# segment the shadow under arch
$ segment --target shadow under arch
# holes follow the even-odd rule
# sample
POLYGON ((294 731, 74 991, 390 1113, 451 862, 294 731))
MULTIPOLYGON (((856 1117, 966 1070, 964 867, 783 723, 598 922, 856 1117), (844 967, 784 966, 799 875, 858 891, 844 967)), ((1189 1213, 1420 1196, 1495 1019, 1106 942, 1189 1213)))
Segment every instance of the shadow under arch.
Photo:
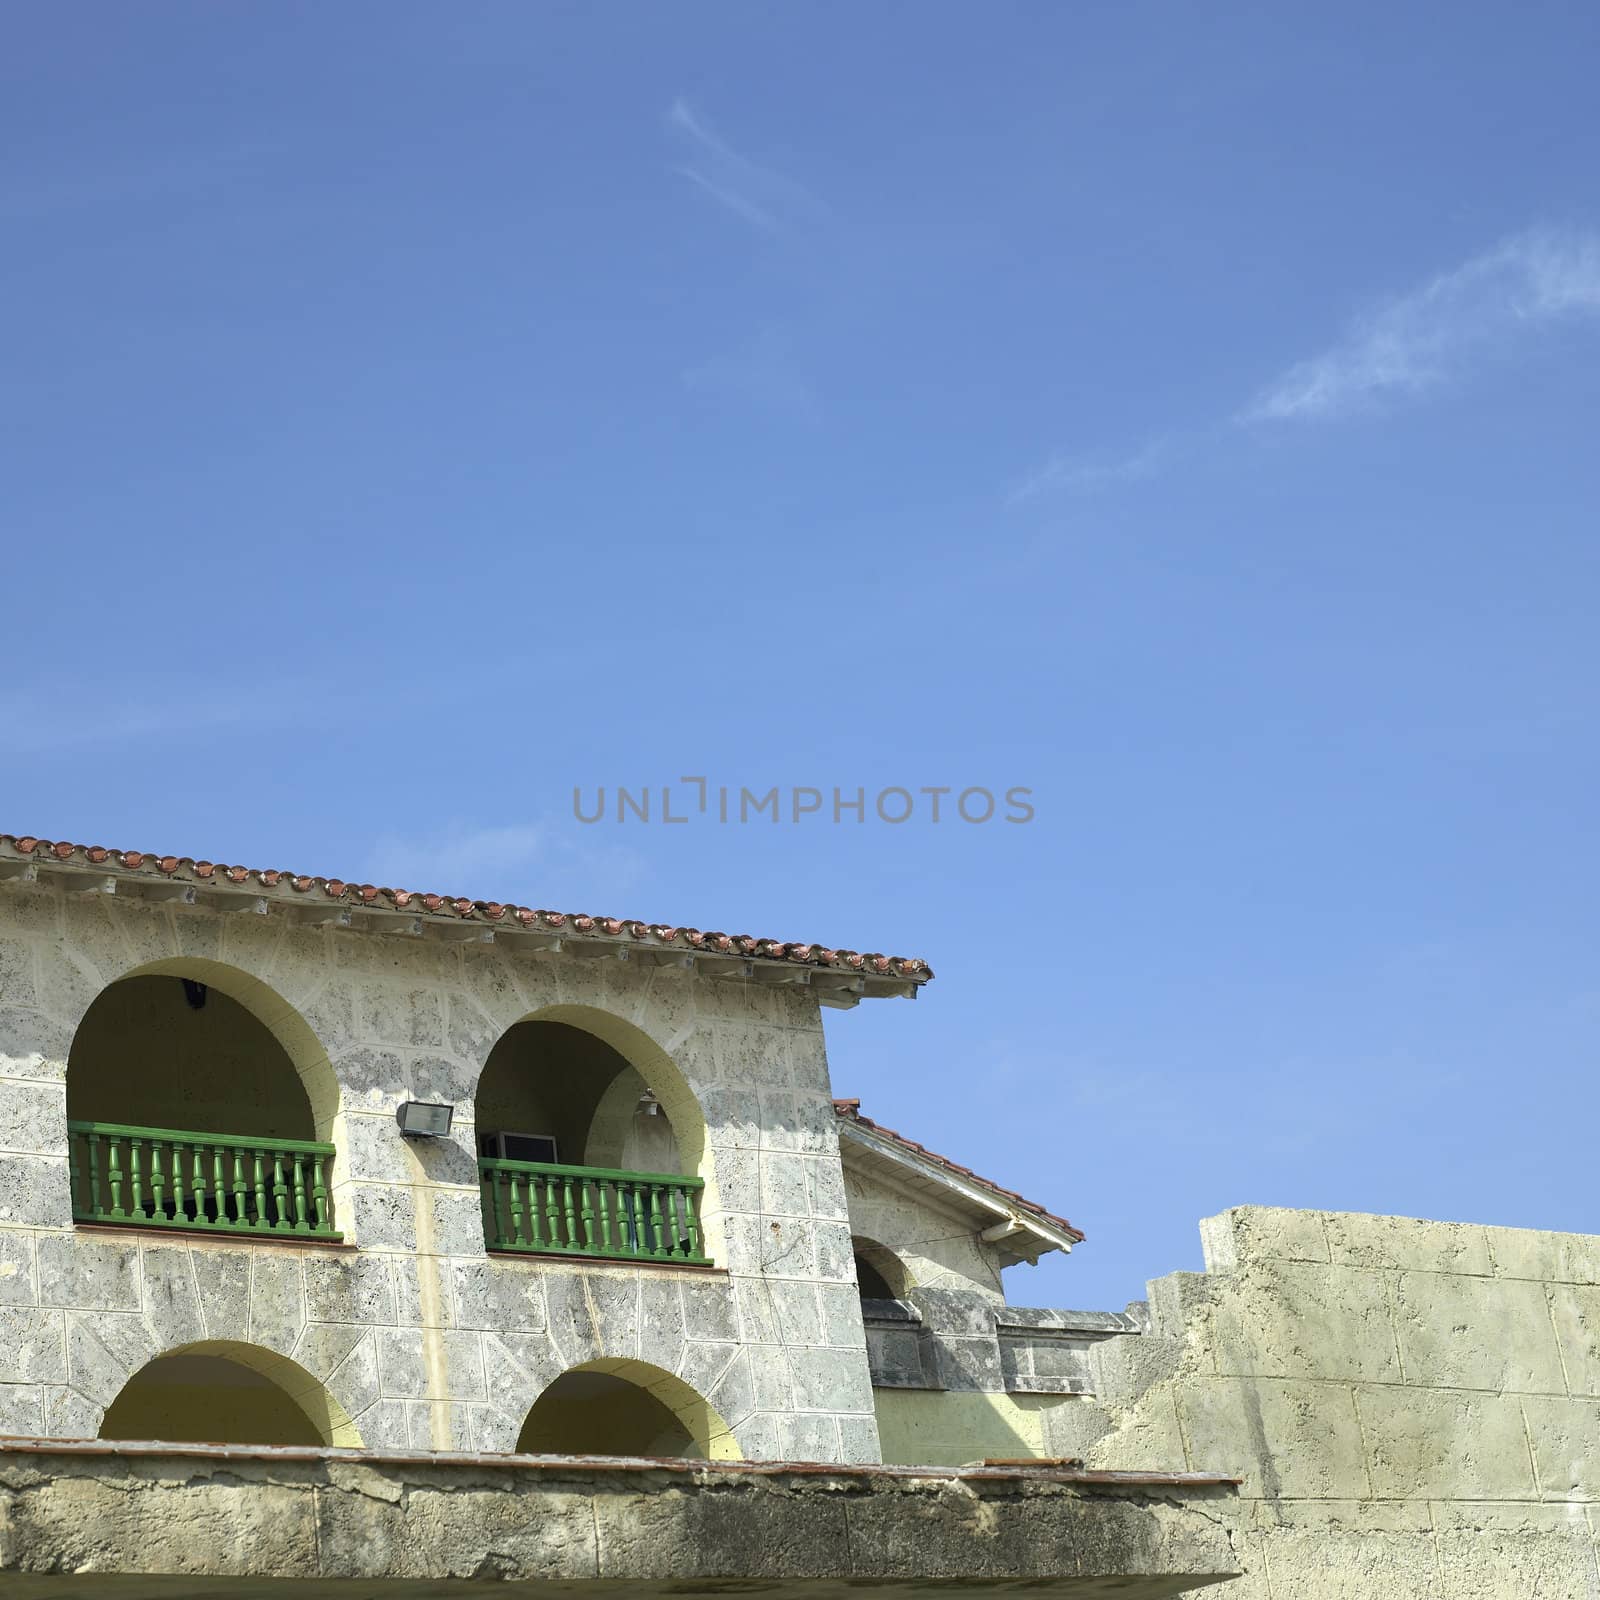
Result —
MULTIPOLYGON (((707 1255, 720 1254, 719 1200, 704 1114, 692 1087, 664 1047, 641 1027, 603 1008, 577 1003, 557 1003, 529 1012, 505 1029, 488 1055, 474 1098, 475 1126, 479 1137, 499 1131, 494 1122, 516 1127, 501 1099, 508 1079, 518 1075, 534 1083, 549 1064, 536 1052, 526 1059, 518 1051, 519 1042, 539 1039, 539 1030, 549 1024, 552 1037, 568 1029, 602 1045, 616 1058, 589 1087, 588 1095, 566 1119, 576 1130, 557 1152, 560 1163, 614 1168, 626 1166, 627 1130, 643 1090, 649 1090, 670 1129, 673 1167, 654 1165, 633 1170, 675 1171, 703 1181, 700 1212, 707 1255)), ((556 1050, 557 1078, 543 1081, 568 1089, 556 1050)), ((540 1135, 554 1130, 526 1124, 519 1130, 540 1135)))
MULTIPOLYGON (((223 995, 268 1034, 291 1066, 305 1095, 311 1125, 302 1133, 286 1134, 333 1144, 341 1106, 338 1079, 325 1047, 301 1014, 270 985, 237 967, 205 957, 177 956, 140 964, 119 974, 101 990, 79 1021, 69 1052, 67 1078, 69 1117, 90 1114, 91 1107, 74 1106, 74 1068, 79 1068, 79 1091, 83 1089, 85 1050, 128 1049, 128 1019, 106 1011, 124 985, 138 984, 147 979, 170 978, 223 995), (103 1038, 109 1032, 122 1038, 103 1038)), ((268 1132, 264 1129, 215 1128, 195 1131, 220 1132, 268 1132)), ((100 1118, 149 1124, 154 1118, 100 1118)))
POLYGON ((851 1241, 859 1291, 861 1299, 885 1299, 904 1300, 915 1285, 911 1273, 899 1256, 873 1239, 860 1235, 852 1235, 851 1241))
POLYGON ((711 1460, 742 1460, 739 1443, 721 1414, 685 1381, 652 1364, 632 1358, 602 1358, 571 1367, 546 1386, 528 1413, 515 1448, 524 1453, 669 1456, 711 1460))
POLYGON ((363 1443, 354 1421, 327 1388, 297 1363, 261 1346, 231 1340, 207 1340, 180 1345, 157 1356, 133 1373, 106 1410, 98 1433, 101 1439, 155 1439, 167 1441, 262 1445, 300 1445, 360 1448, 363 1443))

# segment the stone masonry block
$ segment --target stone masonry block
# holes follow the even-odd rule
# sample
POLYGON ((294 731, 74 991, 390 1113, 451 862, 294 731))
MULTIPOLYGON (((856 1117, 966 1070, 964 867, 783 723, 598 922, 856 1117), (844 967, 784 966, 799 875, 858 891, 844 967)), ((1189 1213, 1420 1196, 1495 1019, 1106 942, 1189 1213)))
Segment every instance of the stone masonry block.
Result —
POLYGON ((300 1260, 296 1254, 264 1250, 256 1253, 252 1266, 250 1328, 252 1341, 286 1355, 294 1348, 306 1319, 300 1260))
POLYGON ((360 1184, 350 1188, 349 1221, 344 1225, 362 1249, 409 1251, 415 1248, 416 1218, 412 1192, 409 1188, 392 1185, 360 1184))
POLYGON ((1469 1388, 1565 1395, 1567 1384, 1543 1285, 1523 1281, 1409 1272, 1398 1275, 1394 1298, 1394 1320, 1407 1383, 1436 1388, 1469 1388))
POLYGON ((446 1331, 439 1334, 443 1347, 446 1383, 450 1398, 459 1401, 481 1401, 487 1398, 481 1337, 475 1332, 446 1331))
POLYGON ((990 1298, 974 1292, 944 1288, 916 1288, 911 1293, 911 1301, 921 1314, 924 1324, 931 1332, 955 1336, 993 1339, 995 1335, 995 1308, 990 1298))
POLYGON ((535 1261, 503 1261, 495 1258, 451 1262, 454 1315, 458 1327, 496 1332, 523 1333, 543 1332, 547 1325, 543 1274, 535 1261))
POLYGON ((1595 1446, 1600 1437, 1600 1400, 1559 1397, 1526 1396, 1520 1400, 1528 1437, 1532 1442, 1535 1470, 1543 1495, 1562 1501, 1600 1501, 1600 1451, 1595 1446))
POLYGON ((64 1084, 52 1083, 20 1082, 13 1079, 0 1079, 0 1151, 40 1155, 62 1155, 66 1153, 67 1135, 64 1084))
POLYGON ((382 1258, 357 1256, 307 1257, 303 1265, 308 1317, 311 1321, 392 1324, 396 1321, 392 1280, 387 1264, 382 1258))
POLYGON ((377 1335, 381 1393, 385 1397, 417 1399, 428 1393, 428 1379, 423 1347, 423 1332, 419 1329, 381 1329, 377 1335))
POLYGON ((1359 1386, 1355 1392, 1370 1461, 1372 1493, 1381 1498, 1488 1499, 1536 1498, 1529 1444, 1518 1397, 1467 1391, 1409 1389, 1359 1386))
MULTIPOLYGON (((1386 1533, 1361 1529, 1339 1530, 1280 1529, 1260 1541, 1271 1576, 1270 1600, 1323 1600, 1331 1596, 1371 1597, 1387 1600, 1438 1600, 1441 1593, 1433 1536, 1420 1532, 1386 1533)), ((1511 1600, 1503 1591, 1485 1591, 1483 1600, 1511 1600)))
POLYGON ((1436 1591, 1442 1600, 1489 1600, 1493 1597, 1514 1596, 1519 1600, 1557 1600, 1600 1593, 1595 1547, 1585 1527, 1518 1532, 1481 1528, 1440 1529, 1435 1539, 1441 1587, 1436 1591))
POLYGON ((1322 1213, 1269 1207, 1238 1207, 1200 1222, 1202 1245, 1207 1268, 1213 1272, 1228 1272, 1243 1264, 1260 1261, 1296 1261, 1328 1263, 1330 1254, 1322 1213))
POLYGON ((1328 1213, 1324 1218, 1333 1264, 1489 1276, 1492 1271, 1486 1230, 1477 1225, 1351 1213, 1328 1213))
POLYGON ((21 1436, 36 1436, 43 1433, 43 1387, 36 1384, 18 1384, 0 1383, 0 1435, 21 1436))
POLYGON ((0 1309, 0 1382, 13 1383, 64 1382, 67 1376, 64 1317, 59 1311, 30 1309, 0 1309))
POLYGON ((763 1151, 760 1156, 761 1182, 761 1210, 770 1217, 806 1217, 810 1210, 806 1178, 807 1160, 801 1156, 763 1151))
POLYGON ((141 1303, 138 1243, 95 1239, 69 1234, 41 1236, 38 1247, 39 1294, 42 1305, 74 1310, 139 1311, 141 1303))
POLYGON ((202 1324, 207 1338, 247 1341, 249 1336, 251 1253, 240 1249, 222 1247, 208 1243, 192 1246, 190 1260, 198 1296, 202 1324))
POLYGON ((934 1334, 930 1338, 940 1385, 945 1390, 1002 1393, 1006 1387, 997 1342, 993 1337, 986 1339, 970 1339, 934 1334))
POLYGON ((0 1226, 13 1225, 58 1228, 69 1226, 71 1219, 71 1200, 66 1159, 28 1155, 9 1155, 0 1161, 0 1226))
POLYGON ((1492 1227, 1484 1231, 1496 1275, 1506 1278, 1520 1278, 1549 1283, 1600 1284, 1600 1236, 1492 1227))
POLYGON ((1246 1497, 1366 1498, 1369 1494, 1361 1429, 1349 1387, 1337 1384, 1218 1377, 1192 1380, 1177 1389, 1177 1402, 1189 1448, 1191 1470, 1243 1473, 1247 1480, 1240 1493, 1246 1497))
POLYGON ((482 1203, 477 1188, 467 1191, 436 1188, 429 1192, 427 1197, 433 1212, 434 1247, 440 1254, 457 1257, 479 1255, 485 1248, 482 1203))
POLYGON ((355 1180, 408 1185, 413 1179, 413 1169, 404 1145, 404 1139, 392 1115, 350 1111, 344 1117, 346 1152, 350 1176, 355 1180))
POLYGON ((1218 1372, 1227 1376, 1258 1376, 1297 1379, 1347 1379, 1380 1382, 1398 1381, 1401 1375, 1391 1311, 1388 1275, 1369 1269, 1285 1261, 1243 1267, 1217 1283, 1212 1335, 1218 1372))
POLYGON ((32 943, 26 939, 11 937, 0 937, 0 1004, 19 1005, 31 1005, 35 1003, 37 993, 34 975, 32 943))
POLYGON ((1569 1391, 1578 1395, 1600 1395, 1600 1286, 1557 1284, 1547 1290, 1550 1312, 1564 1362, 1569 1391))
POLYGON ((35 1235, 0 1229, 0 1306, 29 1306, 38 1303, 34 1269, 35 1235))
MULTIPOLYGON (((115 1313, 93 1313, 67 1315, 67 1358, 72 1386, 104 1407, 110 1404, 133 1374, 161 1353, 157 1344, 141 1316, 115 1313)), ((55 1371, 47 1376, 59 1378, 67 1375, 55 1371)))
POLYGON ((34 1007, 9 1004, 0 998, 0 1071, 10 1077, 63 1080, 74 1029, 34 1007))
POLYGON ((143 1314, 151 1332, 164 1349, 202 1340, 205 1336, 189 1249, 185 1244, 147 1245, 142 1249, 143 1314))
POLYGON ((873 1403, 869 1376, 865 1360, 832 1350, 791 1348, 789 1352, 790 1371, 794 1386, 795 1404, 800 1409, 836 1412, 872 1413, 873 1403))

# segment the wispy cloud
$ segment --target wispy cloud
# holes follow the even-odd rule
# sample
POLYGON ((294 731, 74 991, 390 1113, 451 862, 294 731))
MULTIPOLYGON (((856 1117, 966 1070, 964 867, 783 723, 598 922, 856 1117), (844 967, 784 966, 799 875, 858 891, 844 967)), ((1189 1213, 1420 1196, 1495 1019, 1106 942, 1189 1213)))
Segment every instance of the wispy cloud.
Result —
POLYGON ((1058 491, 1088 492, 1114 485, 1150 477, 1167 465, 1174 449, 1174 440, 1163 434, 1131 453, 1118 457, 1097 457, 1056 452, 1037 470, 1014 486, 1005 497, 1008 505, 1018 505, 1049 492, 1058 491))
POLYGON ((1600 316, 1600 235, 1532 231, 1518 235, 1356 321, 1342 340, 1317 357, 1296 364, 1263 391, 1238 417, 1249 423, 1338 417, 1384 399, 1419 393, 1463 373, 1472 362, 1515 337, 1576 316, 1600 316))
MULTIPOLYGON (((1465 374, 1473 365, 1523 337, 1583 318, 1600 318, 1600 233, 1538 229, 1523 232, 1353 322, 1344 338, 1318 356, 1293 365, 1221 426, 1332 420, 1426 391, 1465 374)), ((1125 455, 1104 457, 1059 452, 1005 493, 1006 504, 1016 506, 1053 491, 1086 492, 1150 477, 1165 469, 1202 430, 1163 434, 1125 455)))
POLYGON ((801 222, 816 220, 827 212, 825 206, 800 184, 773 169, 758 164, 722 140, 702 114, 681 97, 674 101, 667 114, 668 128, 687 150, 687 159, 672 166, 674 172, 759 231, 776 235, 801 222))

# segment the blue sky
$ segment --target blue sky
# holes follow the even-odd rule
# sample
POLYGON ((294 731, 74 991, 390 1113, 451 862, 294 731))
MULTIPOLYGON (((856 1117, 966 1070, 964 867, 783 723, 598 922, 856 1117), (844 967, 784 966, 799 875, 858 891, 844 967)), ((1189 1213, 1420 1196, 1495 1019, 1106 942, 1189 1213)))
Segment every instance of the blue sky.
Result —
POLYGON ((1240 1202, 1361 1209, 1600 1231, 1590 1172, 1600 996, 1594 965, 1600 342, 1600 15, 1580 7, 716 6, 145 5, 15 11, 0 69, 0 472, 6 568, 6 829, 921 956, 939 973, 923 998, 827 1014, 835 1085, 875 1116, 1062 1210, 1091 1235, 1073 1256, 1010 1275, 1019 1302, 1115 1306, 1160 1272, 1200 1264, 1195 1219, 1240 1202), (1032 822, 578 824, 573 787, 667 785, 688 774, 735 786, 1031 788, 1032 822))

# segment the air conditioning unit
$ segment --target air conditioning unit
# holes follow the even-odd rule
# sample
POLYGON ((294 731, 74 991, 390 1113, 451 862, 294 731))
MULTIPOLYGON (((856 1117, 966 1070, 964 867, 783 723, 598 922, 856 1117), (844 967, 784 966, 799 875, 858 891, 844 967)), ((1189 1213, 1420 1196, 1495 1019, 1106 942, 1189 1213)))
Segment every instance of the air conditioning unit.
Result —
POLYGON ((486 1133, 480 1137, 480 1153, 488 1158, 555 1165, 558 1160, 557 1140, 551 1135, 513 1132, 486 1133))

